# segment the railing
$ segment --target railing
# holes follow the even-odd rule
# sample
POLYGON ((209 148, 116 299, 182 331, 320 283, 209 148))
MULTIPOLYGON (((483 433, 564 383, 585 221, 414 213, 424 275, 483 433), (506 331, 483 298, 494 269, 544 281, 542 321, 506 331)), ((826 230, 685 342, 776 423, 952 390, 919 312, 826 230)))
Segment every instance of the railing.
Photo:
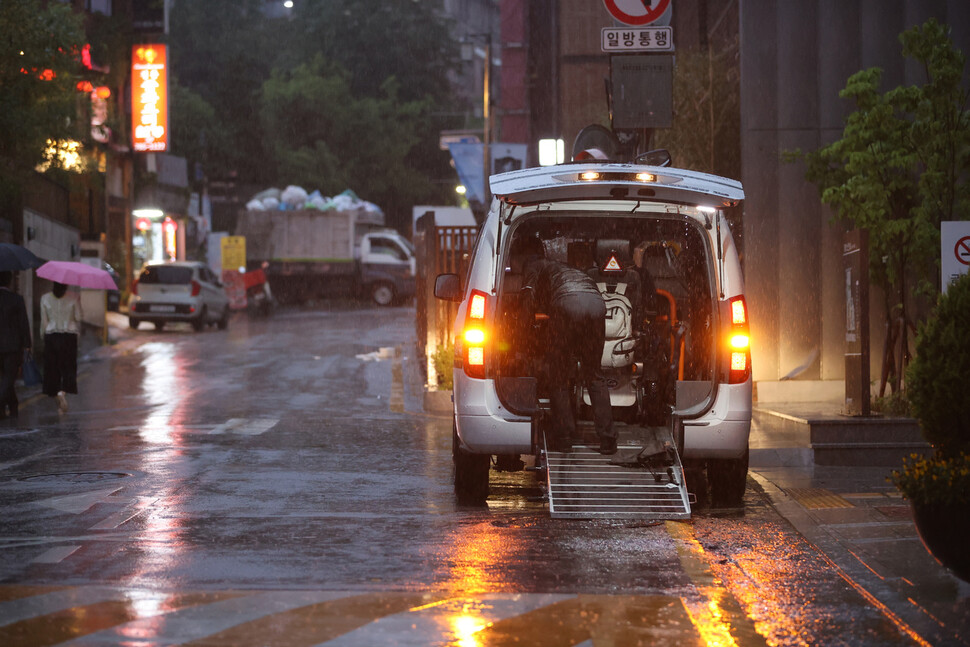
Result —
POLYGON ((416 324, 418 351, 425 359, 426 378, 429 386, 437 386, 437 378, 433 366, 433 357, 439 346, 450 346, 453 342, 453 324, 458 304, 434 298, 434 286, 436 277, 443 273, 454 273, 462 277, 463 285, 471 253, 477 238, 478 228, 473 226, 435 226, 433 216, 426 215, 419 219, 416 226, 414 240, 417 253, 417 273, 418 279, 416 305, 416 324))

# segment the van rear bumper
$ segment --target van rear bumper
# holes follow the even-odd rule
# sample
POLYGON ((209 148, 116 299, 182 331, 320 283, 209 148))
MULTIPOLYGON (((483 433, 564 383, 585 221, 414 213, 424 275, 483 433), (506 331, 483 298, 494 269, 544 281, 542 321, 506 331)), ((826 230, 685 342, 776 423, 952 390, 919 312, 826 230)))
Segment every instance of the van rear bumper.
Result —
POLYGON ((530 418, 513 414, 502 406, 497 394, 494 380, 469 378, 460 368, 454 371, 454 397, 458 435, 463 448, 467 451, 478 454, 529 454, 532 450, 532 426, 530 418))
POLYGON ((708 412, 698 418, 684 420, 684 446, 683 459, 699 459, 715 458, 728 459, 741 458, 748 447, 751 421, 752 393, 752 383, 750 379, 743 384, 728 385, 724 384, 719 385, 715 402, 708 412))

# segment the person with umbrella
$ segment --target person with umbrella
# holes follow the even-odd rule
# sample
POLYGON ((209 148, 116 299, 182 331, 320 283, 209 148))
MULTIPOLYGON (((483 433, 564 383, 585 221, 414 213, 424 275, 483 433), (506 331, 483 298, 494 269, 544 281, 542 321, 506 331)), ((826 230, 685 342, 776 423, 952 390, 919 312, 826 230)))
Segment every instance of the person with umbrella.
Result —
POLYGON ((82 263, 70 261, 49 261, 38 267, 37 276, 51 280, 53 284, 52 292, 41 297, 41 328, 45 335, 44 377, 43 392, 52 397, 57 397, 60 412, 66 412, 68 408, 66 393, 77 393, 77 359, 78 339, 82 325, 82 314, 80 305, 75 295, 67 295, 67 285, 96 289, 117 289, 113 279, 106 271, 82 263))
POLYGON ((54 281, 51 292, 44 294, 41 298, 41 328, 45 340, 43 392, 48 396, 57 398, 59 411, 63 413, 68 409, 66 393, 77 394, 77 363, 78 339, 82 324, 82 314, 80 304, 75 295, 67 293, 67 285, 54 281))
POLYGON ((11 290, 13 271, 0 271, 0 418, 6 417, 8 408, 11 419, 19 416, 19 405, 14 384, 24 356, 24 351, 31 347, 31 339, 27 314, 23 298, 11 290))

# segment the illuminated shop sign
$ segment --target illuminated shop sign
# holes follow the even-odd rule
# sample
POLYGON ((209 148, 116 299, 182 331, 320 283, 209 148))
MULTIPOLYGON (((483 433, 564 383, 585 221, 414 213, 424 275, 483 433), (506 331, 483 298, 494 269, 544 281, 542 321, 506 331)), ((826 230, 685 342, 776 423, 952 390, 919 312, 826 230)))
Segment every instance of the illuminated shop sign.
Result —
POLYGON ((134 150, 141 152, 163 152, 167 150, 168 134, 167 79, 167 46, 158 44, 142 44, 133 46, 131 75, 132 83, 132 129, 134 150))

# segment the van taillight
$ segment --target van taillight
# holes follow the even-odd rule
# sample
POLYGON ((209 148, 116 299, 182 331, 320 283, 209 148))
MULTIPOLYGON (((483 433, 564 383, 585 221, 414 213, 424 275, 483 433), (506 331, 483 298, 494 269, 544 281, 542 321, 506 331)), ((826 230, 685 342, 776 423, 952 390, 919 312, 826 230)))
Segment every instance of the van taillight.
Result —
POLYGON ((192 280, 191 285, 191 296, 195 297, 199 295, 201 291, 201 285, 197 280, 192 280))
POLYGON ((487 305, 487 294, 474 289, 471 294, 464 329, 462 335, 462 362, 465 373, 470 377, 481 379, 485 377, 485 350, 487 338, 485 327, 485 321, 487 305))
POLYGON ((743 296, 738 296, 729 300, 728 308, 730 320, 730 328, 727 336, 728 368, 728 384, 738 384, 747 381, 751 374, 751 365, 749 323, 746 301, 743 296))
POLYGON ((137 295, 138 293, 138 288, 139 280, 135 279, 132 284, 131 291, 132 295, 137 295))

